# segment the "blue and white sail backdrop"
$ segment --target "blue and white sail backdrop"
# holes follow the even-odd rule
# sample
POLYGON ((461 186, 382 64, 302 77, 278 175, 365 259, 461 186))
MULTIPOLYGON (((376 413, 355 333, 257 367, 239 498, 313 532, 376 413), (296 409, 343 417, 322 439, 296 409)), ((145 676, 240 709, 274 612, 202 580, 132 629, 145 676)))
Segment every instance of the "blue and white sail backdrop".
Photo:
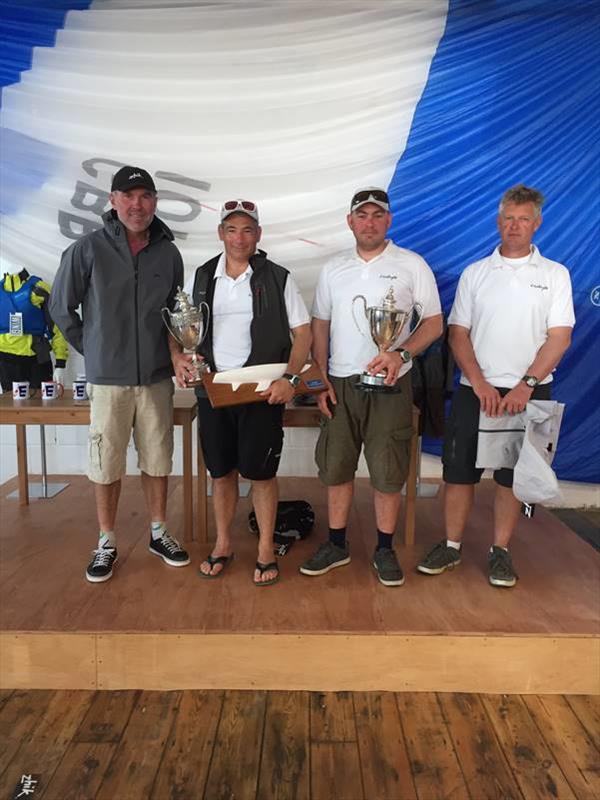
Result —
POLYGON ((275 259, 290 267, 309 300, 323 259, 352 242, 344 221, 349 197, 362 184, 388 185, 393 199, 393 240, 422 252, 436 273, 444 305, 448 311, 459 274, 466 264, 488 253, 496 243, 495 216, 502 190, 521 180, 539 188, 549 197, 537 241, 544 254, 568 265, 573 280, 577 319, 573 346, 557 371, 556 396, 568 404, 556 464, 560 478, 600 482, 599 379, 600 288, 599 201, 599 11, 594 0, 569 4, 552 0, 469 1, 363 0, 219 0, 137 0, 85 2, 0 1, 0 81, 4 86, 0 116, 1 149, 0 222, 2 272, 23 266, 51 281, 63 249, 75 238, 98 226, 114 170, 123 163, 137 163, 155 173, 160 194, 159 212, 176 233, 188 271, 217 251, 217 211, 221 201, 242 195, 260 203, 265 247, 275 259))

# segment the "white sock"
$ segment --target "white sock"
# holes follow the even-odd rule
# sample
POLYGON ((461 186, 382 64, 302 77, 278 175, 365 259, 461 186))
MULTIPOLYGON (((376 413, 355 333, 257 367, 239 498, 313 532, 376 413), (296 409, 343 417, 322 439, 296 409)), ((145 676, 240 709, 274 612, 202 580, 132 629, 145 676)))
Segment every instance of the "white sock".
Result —
POLYGON ((100 531, 99 535, 98 546, 99 549, 106 548, 112 548, 116 549, 116 536, 114 531, 100 531))
POLYGON ((461 549, 461 542, 459 542, 449 539, 446 540, 447 547, 459 550, 461 549))
POLYGON ((151 535, 153 540, 157 540, 161 538, 166 532, 166 526, 164 521, 153 521, 151 524, 151 535))
POLYGON ((504 550, 504 551, 508 552, 508 547, 506 547, 498 545, 494 545, 490 547, 490 551, 488 552, 492 553, 493 551, 493 547, 497 547, 504 550))

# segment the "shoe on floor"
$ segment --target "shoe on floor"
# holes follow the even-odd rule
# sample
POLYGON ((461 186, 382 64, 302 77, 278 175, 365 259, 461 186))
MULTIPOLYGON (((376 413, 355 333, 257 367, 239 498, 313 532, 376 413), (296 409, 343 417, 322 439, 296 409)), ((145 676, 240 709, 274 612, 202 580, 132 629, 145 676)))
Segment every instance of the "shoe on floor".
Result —
POLYGON ((461 563, 461 550, 448 546, 446 540, 444 539, 432 548, 417 566, 417 570, 421 573, 435 575, 440 574, 447 569, 452 569, 461 563))
POLYGON ((160 556, 169 566, 180 567, 190 564, 190 558, 188 554, 166 530, 157 540, 151 537, 149 545, 149 551, 155 555, 160 556))
POLYGON ((493 546, 489 556, 489 581, 492 586, 511 587, 515 585, 519 577, 514 570, 510 554, 507 550, 498 546, 493 546))
POLYGON ((113 571, 113 567, 118 557, 116 548, 108 547, 103 547, 92 551, 92 559, 86 569, 86 579, 90 582, 103 582, 108 580, 112 577, 113 571))
POLYGON ((336 567, 342 566, 350 563, 350 558, 348 546, 342 547, 338 547, 328 540, 322 543, 316 552, 305 562, 299 568, 301 573, 310 576, 316 576, 324 574, 336 567))
POLYGON ((267 580, 260 580, 252 579, 255 586, 259 587, 272 585, 278 582, 280 577, 278 565, 276 561, 270 562, 265 564, 261 562, 257 561, 255 566, 261 576, 266 572, 272 571, 276 571, 276 575, 272 578, 267 580))
POLYGON ((199 567, 198 572, 199 577, 206 579, 216 579, 221 577, 227 566, 230 564, 234 557, 233 551, 229 556, 220 556, 216 557, 211 555, 207 556, 202 563, 208 563, 211 569, 216 565, 221 565, 221 569, 215 573, 210 572, 205 574, 199 567))
POLYGON ((390 548, 381 548, 376 550, 373 556, 372 564, 377 574, 379 581, 384 585, 390 587, 403 585, 405 579, 401 568, 394 550, 390 548))

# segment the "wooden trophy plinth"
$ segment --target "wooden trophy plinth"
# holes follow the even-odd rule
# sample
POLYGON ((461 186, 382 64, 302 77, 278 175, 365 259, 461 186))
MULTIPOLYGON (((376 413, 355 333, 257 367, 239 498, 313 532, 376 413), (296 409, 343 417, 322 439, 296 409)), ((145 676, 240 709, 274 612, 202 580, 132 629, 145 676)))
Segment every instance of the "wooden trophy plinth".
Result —
MULTIPOLYGON (((234 391, 231 383, 214 383, 215 373, 204 373, 202 382, 213 408, 257 402, 261 402, 265 400, 261 393, 256 391, 258 382, 240 384, 234 391)), ((316 364, 312 364, 300 374, 302 380, 294 390, 294 395, 313 394, 321 393, 325 388, 322 372, 316 364)))

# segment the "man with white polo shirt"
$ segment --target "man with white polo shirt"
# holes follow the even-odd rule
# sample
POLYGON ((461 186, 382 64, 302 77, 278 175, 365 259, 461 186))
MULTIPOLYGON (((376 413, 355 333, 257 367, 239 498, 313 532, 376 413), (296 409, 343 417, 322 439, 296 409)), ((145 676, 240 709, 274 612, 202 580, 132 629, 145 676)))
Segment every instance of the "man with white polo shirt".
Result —
MULTIPOLYGON (((259 529, 258 555, 253 582, 260 587, 275 583, 279 577, 277 562, 273 560, 273 538, 278 499, 277 473, 283 441, 283 414, 285 403, 291 400, 310 349, 310 317, 297 287, 289 271, 269 260, 265 252, 256 249, 262 233, 255 202, 239 199, 225 202, 222 206, 218 234, 225 251, 197 269, 193 281, 185 287, 192 291, 194 303, 206 302, 210 311, 206 337, 198 350, 214 372, 253 365, 285 362, 288 366, 283 378, 273 381, 264 393, 264 401, 213 409, 202 388, 197 390, 200 440, 206 465, 213 480, 213 497, 217 536, 212 552, 201 564, 199 573, 202 578, 218 578, 232 560, 231 528, 238 497, 238 473, 252 482, 252 496, 259 529)), ((190 357, 182 355, 180 346, 171 338, 171 349, 178 384, 184 385, 190 369, 190 357)))
POLYGON ((356 247, 336 256, 326 263, 319 277, 312 314, 313 357, 327 378, 327 390, 319 395, 319 407, 324 416, 315 454, 320 476, 328 488, 329 538, 299 569, 304 575, 317 576, 350 562, 346 531, 353 494, 354 477, 363 445, 373 491, 376 526, 376 547, 371 565, 384 586, 401 586, 405 579, 393 547, 393 537, 400 509, 401 491, 408 473, 410 442, 412 434, 412 401, 411 374, 412 358, 428 347, 442 332, 440 301, 433 272, 420 255, 397 246, 385 238, 391 223, 389 199, 386 192, 373 186, 355 192, 351 202, 347 222, 356 240, 356 247), (391 287, 394 292, 396 307, 408 310, 418 303, 423 307, 423 322, 413 333, 406 329, 397 350, 380 353, 368 334, 362 336, 353 319, 353 298, 360 294, 366 298, 367 306, 379 306, 391 287), (384 371, 387 391, 366 391, 358 385, 360 375, 366 369, 373 375, 384 371))
MULTIPOLYGON (((570 344, 574 317, 570 277, 566 267, 542 256, 532 240, 542 221, 541 210, 544 198, 538 190, 519 184, 506 191, 501 200, 497 220, 501 243, 490 256, 468 266, 461 275, 449 320, 451 348, 462 373, 446 428, 443 455, 445 490, 445 515, 446 537, 429 552, 417 568, 424 574, 438 574, 460 563, 463 532, 473 504, 475 486, 484 471, 476 467, 480 410, 490 417, 520 413, 530 399, 549 400, 553 372, 570 344)), ((518 579, 507 548, 518 519, 521 504, 512 493, 513 470, 499 469, 494 472, 496 487, 494 510, 493 542, 489 555, 489 582, 494 586, 513 587, 518 579)))

